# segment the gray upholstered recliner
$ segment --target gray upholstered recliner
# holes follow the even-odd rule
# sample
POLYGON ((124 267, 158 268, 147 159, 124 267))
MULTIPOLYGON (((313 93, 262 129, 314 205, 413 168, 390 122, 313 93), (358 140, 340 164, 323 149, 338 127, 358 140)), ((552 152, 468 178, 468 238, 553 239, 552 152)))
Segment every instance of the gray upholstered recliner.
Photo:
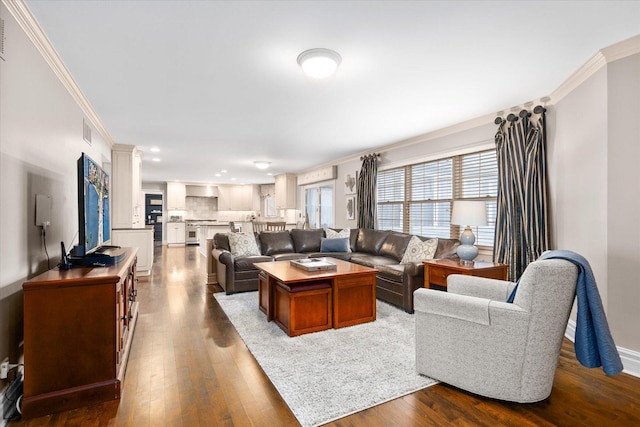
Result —
POLYGON ((537 402, 550 396, 559 354, 575 295, 578 268, 566 260, 551 259, 532 262, 523 273, 513 304, 505 302, 516 283, 454 274, 448 277, 448 292, 420 288, 414 292, 414 302, 416 329, 416 366, 419 373, 482 396, 517 402, 537 402))

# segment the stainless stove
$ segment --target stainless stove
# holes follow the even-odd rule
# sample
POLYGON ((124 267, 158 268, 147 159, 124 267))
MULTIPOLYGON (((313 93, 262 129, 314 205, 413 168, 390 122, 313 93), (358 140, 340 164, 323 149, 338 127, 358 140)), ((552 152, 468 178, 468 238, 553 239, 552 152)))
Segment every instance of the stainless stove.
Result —
POLYGON ((185 226, 185 234, 186 232, 185 240, 186 245, 199 245, 199 232, 200 226, 195 223, 187 222, 185 226))

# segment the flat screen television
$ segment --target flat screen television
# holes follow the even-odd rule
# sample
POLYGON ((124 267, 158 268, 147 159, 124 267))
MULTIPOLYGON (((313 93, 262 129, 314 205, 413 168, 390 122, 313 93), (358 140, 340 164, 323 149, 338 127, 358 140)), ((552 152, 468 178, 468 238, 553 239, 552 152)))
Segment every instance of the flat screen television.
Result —
POLYGON ((79 243, 75 250, 75 256, 86 256, 98 250, 101 246, 110 244, 110 189, 109 175, 94 161, 83 152, 77 163, 78 201, 79 235, 79 243))

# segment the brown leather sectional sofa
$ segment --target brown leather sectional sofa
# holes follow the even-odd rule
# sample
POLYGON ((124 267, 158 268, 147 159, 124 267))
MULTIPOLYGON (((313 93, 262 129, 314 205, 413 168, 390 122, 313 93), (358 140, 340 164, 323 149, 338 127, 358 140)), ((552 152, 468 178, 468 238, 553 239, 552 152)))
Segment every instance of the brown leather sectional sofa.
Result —
MULTIPOLYGON (((227 234, 219 233, 214 236, 214 248, 212 252, 216 265, 218 283, 228 294, 258 290, 258 270, 254 267, 254 263, 315 257, 332 257, 379 269, 376 281, 378 299, 400 307, 409 313, 413 313, 413 292, 423 286, 423 277, 424 271, 422 262, 399 264, 411 238, 411 234, 369 229, 350 229, 350 252, 321 252, 321 240, 325 235, 324 229, 308 230, 295 229, 290 231, 270 232, 266 231, 255 234, 262 255, 237 257, 231 253, 227 234)), ((456 258, 456 250, 460 242, 456 239, 445 239, 439 238, 435 258, 456 258)), ((424 241, 428 238, 417 236, 424 241)))

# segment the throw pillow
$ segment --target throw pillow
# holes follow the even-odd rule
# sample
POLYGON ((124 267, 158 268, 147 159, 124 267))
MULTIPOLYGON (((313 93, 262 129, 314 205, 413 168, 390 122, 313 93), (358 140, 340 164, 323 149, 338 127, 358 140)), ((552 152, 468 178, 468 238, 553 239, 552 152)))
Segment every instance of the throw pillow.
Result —
POLYGON ((342 252, 351 252, 350 241, 350 235, 351 231, 350 228, 345 228, 338 232, 334 230, 329 228, 324 228, 326 237, 327 238, 331 239, 336 238, 347 238, 348 241, 347 246, 347 250, 342 252))
POLYGON ((252 233, 229 233, 229 241, 230 251, 233 255, 237 257, 244 256, 256 256, 261 255, 259 250, 257 244, 255 237, 252 233))
POLYGON ((428 260, 433 259, 438 245, 438 238, 429 239, 423 242, 421 239, 416 236, 412 236, 412 237, 408 244, 400 264, 404 264, 412 262, 421 262, 424 260, 428 260))
POLYGON ((320 252, 348 252, 349 248, 349 237, 343 238, 321 238, 321 245, 320 252))

